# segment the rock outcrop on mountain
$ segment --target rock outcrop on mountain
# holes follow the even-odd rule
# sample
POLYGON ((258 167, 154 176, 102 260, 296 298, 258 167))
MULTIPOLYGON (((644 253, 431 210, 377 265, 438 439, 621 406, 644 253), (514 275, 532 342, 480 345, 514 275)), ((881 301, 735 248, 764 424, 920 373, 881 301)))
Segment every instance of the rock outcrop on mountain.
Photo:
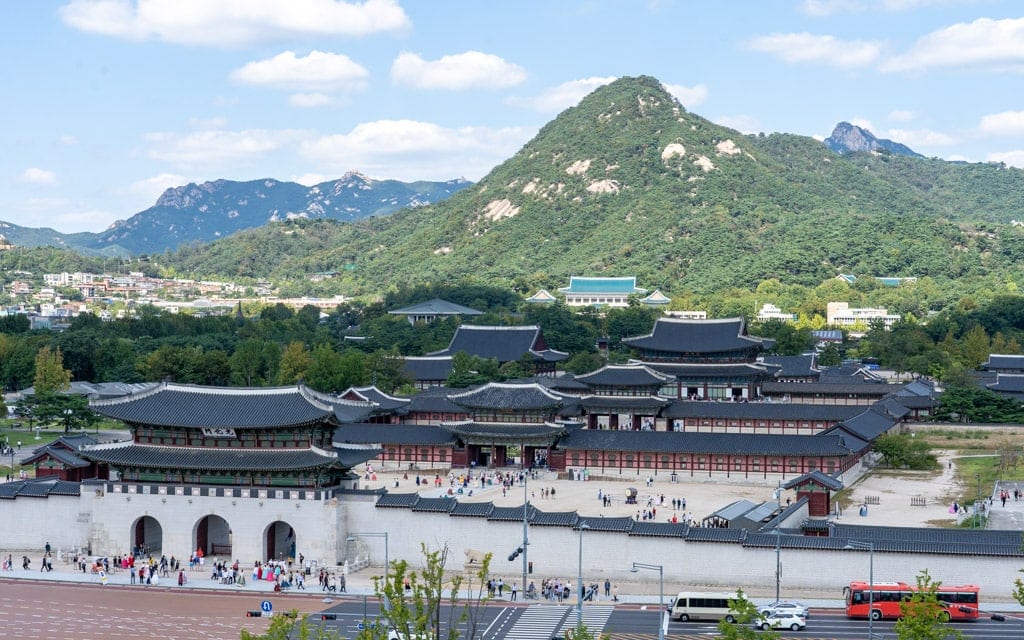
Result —
POLYGON ((921 154, 915 152, 905 145, 886 139, 877 138, 868 130, 848 122, 839 122, 830 136, 824 140, 824 144, 831 150, 841 154, 860 152, 870 152, 881 151, 893 154, 922 158, 921 154))

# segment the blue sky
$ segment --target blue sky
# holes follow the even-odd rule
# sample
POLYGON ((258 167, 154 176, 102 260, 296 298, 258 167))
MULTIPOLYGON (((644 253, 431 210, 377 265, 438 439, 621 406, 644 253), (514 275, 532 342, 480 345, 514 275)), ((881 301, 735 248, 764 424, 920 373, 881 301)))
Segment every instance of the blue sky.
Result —
POLYGON ((8 61, 0 71, 3 154, 0 158, 0 220, 25 226, 96 232, 151 205, 166 187, 217 179, 249 180, 269 177, 312 184, 355 170, 378 179, 477 180, 514 153, 546 123, 600 85, 622 76, 650 75, 659 79, 691 111, 746 133, 776 131, 823 137, 842 119, 857 123, 926 155, 967 161, 998 161, 1024 168, 1024 4, 1016 0, 648 0, 536 0, 455 2, 448 0, 65 0, 24 0, 5 5, 0 54, 8 61))

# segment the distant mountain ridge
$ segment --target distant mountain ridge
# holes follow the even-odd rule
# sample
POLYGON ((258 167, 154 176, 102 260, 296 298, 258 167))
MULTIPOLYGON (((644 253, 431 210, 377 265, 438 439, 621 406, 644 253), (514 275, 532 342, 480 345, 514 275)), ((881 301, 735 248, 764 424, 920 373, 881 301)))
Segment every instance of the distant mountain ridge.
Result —
POLYGON ((859 126, 844 121, 837 124, 830 136, 824 140, 824 144, 833 151, 841 154, 859 152, 869 152, 881 150, 894 154, 921 158, 925 157, 905 145, 886 139, 882 139, 875 136, 868 130, 859 126))
POLYGON ((347 293, 377 293, 394 284, 470 280, 527 292, 563 286, 572 275, 634 276, 649 290, 706 292, 729 286, 754 286, 765 280, 817 286, 841 273, 942 278, 986 277, 1015 269, 1024 256, 1024 231, 1008 226, 1024 207, 1024 171, 996 163, 959 164, 895 153, 837 154, 812 137, 780 133, 745 135, 686 111, 654 77, 623 78, 601 87, 542 127, 535 137, 476 184, 440 203, 346 224, 285 223, 263 226, 162 260, 177 270, 234 278, 265 277, 282 281, 308 279, 308 274, 331 269, 341 273, 331 286, 347 293), (977 233, 980 221, 993 233, 977 233))
POLYGON ((295 218, 326 219, 352 221, 371 216, 390 214, 402 208, 423 206, 438 202, 471 185, 469 181, 460 179, 441 182, 422 181, 407 183, 394 180, 373 180, 357 172, 349 172, 339 179, 308 187, 297 183, 266 179, 241 182, 221 179, 198 184, 194 183, 167 189, 151 207, 123 220, 119 220, 101 233, 62 234, 51 229, 34 229, 0 222, 0 229, 11 243, 24 246, 51 245, 111 255, 157 253, 176 249, 185 244, 209 242, 271 222, 295 218))

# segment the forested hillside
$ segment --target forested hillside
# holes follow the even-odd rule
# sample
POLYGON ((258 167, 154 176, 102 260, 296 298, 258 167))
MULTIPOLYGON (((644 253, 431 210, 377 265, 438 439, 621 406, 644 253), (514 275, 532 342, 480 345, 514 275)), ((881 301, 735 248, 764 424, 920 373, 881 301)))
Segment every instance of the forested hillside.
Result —
POLYGON ((965 164, 885 154, 837 155, 812 138, 783 134, 744 136, 684 110, 653 77, 624 78, 597 90, 544 127, 520 152, 491 171, 481 182, 436 205, 402 211, 390 217, 341 224, 325 221, 283 223, 245 232, 214 244, 160 257, 160 263, 182 272, 297 280, 314 271, 343 270, 343 279, 333 284, 349 293, 378 292, 395 283, 471 280, 525 290, 563 285, 569 275, 636 275, 647 288, 705 293, 731 286, 751 287, 772 277, 784 283, 814 285, 839 273, 929 277, 939 280, 1015 276, 1024 241, 1020 230, 1003 224, 1024 212, 1024 172, 995 164, 965 164))

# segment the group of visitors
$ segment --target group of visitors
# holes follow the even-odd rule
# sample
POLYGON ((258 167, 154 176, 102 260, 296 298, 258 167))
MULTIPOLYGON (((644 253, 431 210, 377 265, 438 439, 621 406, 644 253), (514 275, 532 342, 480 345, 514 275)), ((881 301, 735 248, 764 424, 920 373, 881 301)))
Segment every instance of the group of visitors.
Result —
POLYGON ((346 579, 344 574, 340 574, 322 569, 319 572, 319 584, 321 591, 332 592, 346 592, 346 579))

